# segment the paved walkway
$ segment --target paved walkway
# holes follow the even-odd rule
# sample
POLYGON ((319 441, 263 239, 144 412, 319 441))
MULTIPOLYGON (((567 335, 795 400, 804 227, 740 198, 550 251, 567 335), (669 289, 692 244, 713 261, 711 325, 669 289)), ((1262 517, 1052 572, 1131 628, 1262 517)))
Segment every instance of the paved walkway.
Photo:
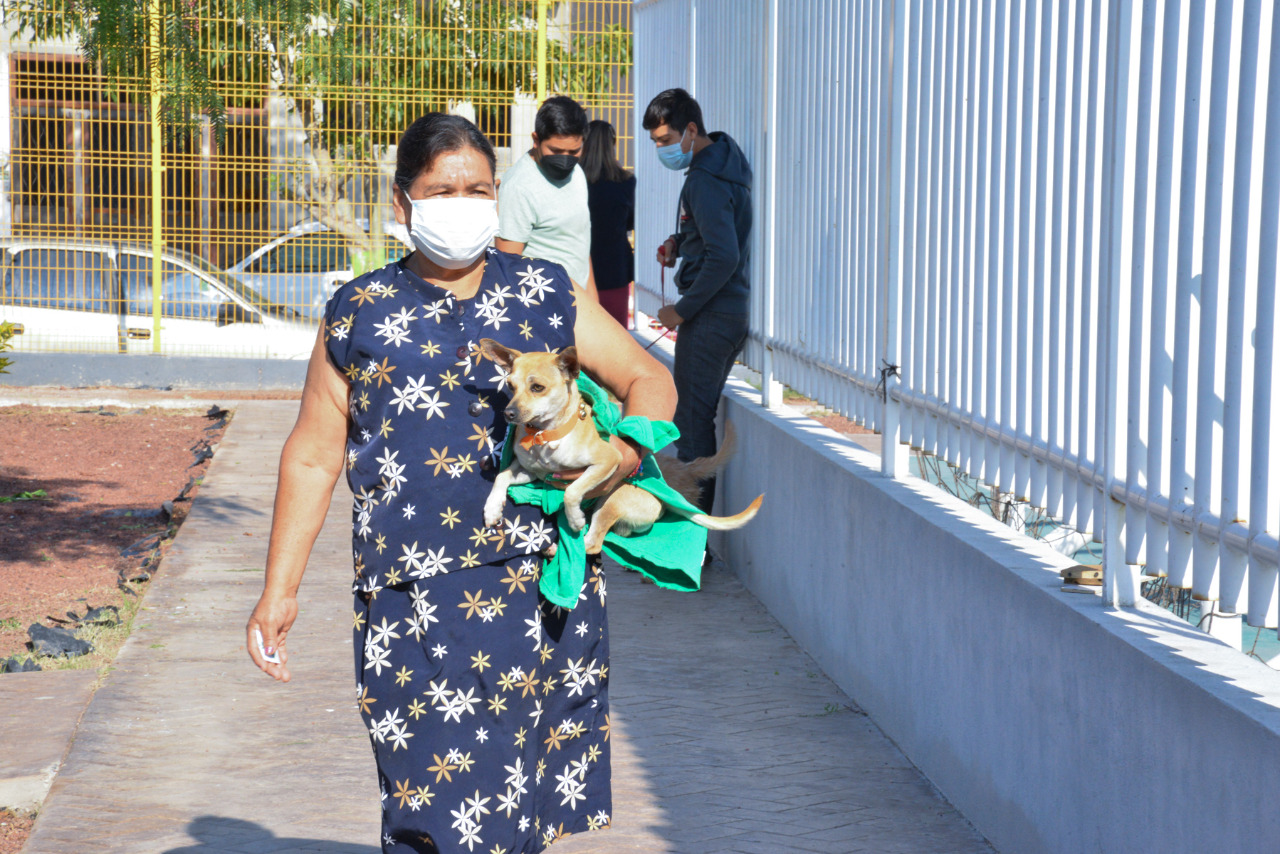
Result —
MULTIPOLYGON (((378 796, 369 744, 354 707, 349 624, 349 497, 340 486, 300 595, 302 615, 291 636, 293 682, 279 687, 254 670, 242 650, 242 624, 259 592, 279 448, 293 421, 297 403, 259 401, 240 404, 196 503, 145 602, 136 630, 90 704, 23 854, 94 852, 377 854, 378 796)), ((617 569, 610 576, 615 827, 553 845, 556 854, 595 852, 878 852, 991 852, 986 843, 825 676, 729 572, 713 567, 701 593, 681 595, 658 590, 617 569)))

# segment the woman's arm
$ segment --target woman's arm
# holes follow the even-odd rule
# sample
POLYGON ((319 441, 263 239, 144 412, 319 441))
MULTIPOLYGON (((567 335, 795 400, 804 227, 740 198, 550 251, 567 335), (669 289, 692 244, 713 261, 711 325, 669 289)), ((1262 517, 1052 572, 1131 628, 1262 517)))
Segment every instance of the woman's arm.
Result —
POLYGON ((298 417, 281 455, 263 592, 246 626, 246 647, 255 665, 279 681, 288 682, 286 636, 297 615, 296 595, 312 547, 325 518, 335 483, 342 470, 347 426, 348 382, 329 360, 324 345, 322 328, 310 359, 298 417), (267 654, 279 650, 281 664, 265 662, 257 647, 255 630, 261 631, 267 654))
MULTIPOLYGON (((626 416, 643 416, 656 420, 671 420, 675 412, 676 392, 672 377, 668 369, 650 355, 597 303, 591 300, 575 285, 578 294, 575 338, 581 366, 602 386, 612 393, 622 404, 626 416)), ((623 455, 623 462, 610 480, 589 494, 593 497, 609 491, 628 477, 640 461, 639 450, 633 443, 615 436, 611 442, 623 455)))

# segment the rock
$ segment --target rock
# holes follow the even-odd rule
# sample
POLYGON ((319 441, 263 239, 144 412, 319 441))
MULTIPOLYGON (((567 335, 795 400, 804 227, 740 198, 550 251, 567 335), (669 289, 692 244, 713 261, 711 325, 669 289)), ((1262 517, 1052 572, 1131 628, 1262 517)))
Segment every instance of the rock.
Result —
POLYGON ((166 501, 162 503, 160 510, 163 519, 166 523, 172 521, 175 514, 175 506, 173 501, 166 501))
POLYGON ((128 557, 137 556, 156 548, 163 537, 165 532, 159 532, 143 538, 140 540, 121 550, 121 556, 128 557))
POLYGON ((149 521, 153 520, 161 522, 168 521, 163 518, 166 511, 162 508, 117 508, 105 511, 101 515, 105 518, 132 518, 141 521, 149 521))
POLYGON ((225 417, 230 411, 214 403, 206 413, 204 417, 214 420, 225 417))
POLYGON ((70 630, 46 627, 37 623, 31 625, 28 630, 34 650, 37 654, 59 657, 78 657, 93 651, 93 645, 76 637, 70 630))
POLYGON ((111 605, 91 608, 89 608, 83 618, 81 618, 81 623, 91 625, 116 625, 119 621, 118 607, 111 605))
POLYGON ((41 671, 42 667, 29 657, 21 658, 21 660, 17 654, 6 659, 0 660, 0 674, 5 673, 16 673, 41 671))

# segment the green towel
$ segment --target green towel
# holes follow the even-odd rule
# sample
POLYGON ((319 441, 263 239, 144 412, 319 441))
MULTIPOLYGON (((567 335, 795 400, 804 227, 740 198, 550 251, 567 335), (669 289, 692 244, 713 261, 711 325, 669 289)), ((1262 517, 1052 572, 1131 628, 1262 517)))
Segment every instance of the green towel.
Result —
MULTIPOLYGON (((654 453, 674 441, 680 435, 673 423, 636 416, 621 418, 617 407, 600 387, 583 373, 577 383, 581 395, 592 408, 595 427, 603 439, 615 434, 632 440, 651 452, 643 458, 640 472, 629 482, 657 496, 668 509, 649 530, 626 538, 611 532, 605 536, 604 551, 618 563, 638 571, 663 588, 685 591, 699 590, 702 561, 706 545, 707 530, 691 522, 686 516, 702 512, 666 483, 654 453)), ((513 502, 538 506, 544 512, 557 518, 559 541, 555 556, 545 561, 539 586, 543 596, 556 605, 570 610, 577 604, 585 579, 585 528, 572 532, 564 513, 564 490, 541 482, 510 487, 507 494, 513 502)), ((503 470, 512 463, 514 440, 514 426, 508 433, 501 460, 503 470)), ((594 500, 584 503, 584 511, 594 506, 594 500)))

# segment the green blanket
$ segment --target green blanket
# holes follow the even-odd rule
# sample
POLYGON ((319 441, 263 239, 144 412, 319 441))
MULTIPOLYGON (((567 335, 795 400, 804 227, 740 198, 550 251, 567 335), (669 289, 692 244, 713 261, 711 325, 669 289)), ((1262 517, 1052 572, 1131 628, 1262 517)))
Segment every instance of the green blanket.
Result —
MULTIPOLYGON (((604 390, 583 373, 578 378, 579 393, 592 408, 596 430, 603 439, 615 434, 633 440, 650 452, 643 460, 640 472, 628 482, 657 496, 667 509, 648 531, 625 538, 611 532, 605 537, 604 551, 619 564, 637 570, 663 588, 685 591, 699 590, 702 563, 707 537, 706 530, 690 521, 686 516, 702 512, 666 483, 653 453, 670 444, 679 434, 673 423, 634 416, 623 418, 604 390)), ((555 605, 571 610, 577 604, 585 579, 585 529, 571 531, 564 513, 564 490, 544 483, 511 486, 507 494, 513 502, 538 506, 544 512, 557 517, 559 540, 555 556, 545 560, 539 587, 544 596, 555 605)), ((515 439, 513 427, 508 433, 501 461, 503 470, 511 464, 515 439)), ((594 500, 583 504, 588 512, 594 504, 594 500)))

